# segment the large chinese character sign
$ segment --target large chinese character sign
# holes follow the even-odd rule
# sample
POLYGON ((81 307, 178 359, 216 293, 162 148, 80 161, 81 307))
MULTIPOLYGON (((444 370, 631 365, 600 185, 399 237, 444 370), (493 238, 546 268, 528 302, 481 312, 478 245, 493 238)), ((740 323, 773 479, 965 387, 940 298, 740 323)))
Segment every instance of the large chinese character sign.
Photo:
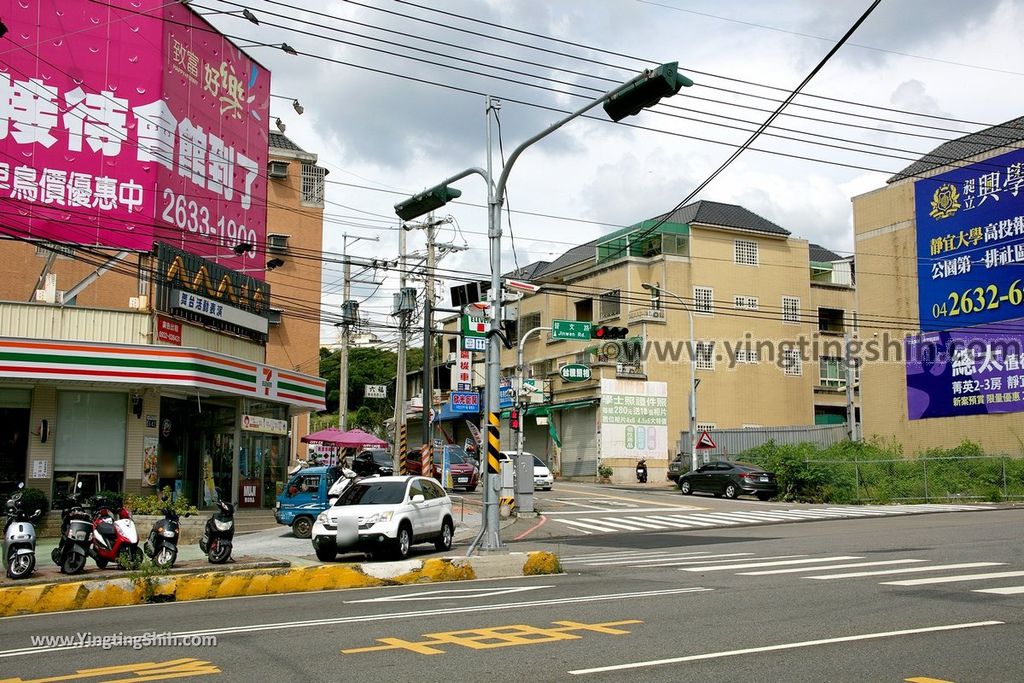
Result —
POLYGON ((2 46, 0 71, 0 235, 149 252, 155 240, 171 244, 225 266, 262 278, 266 212, 267 123, 270 91, 270 74, 184 5, 153 0, 0 0, 0 15, 9 29, 2 46), (244 242, 256 248, 240 256, 234 248, 244 242))

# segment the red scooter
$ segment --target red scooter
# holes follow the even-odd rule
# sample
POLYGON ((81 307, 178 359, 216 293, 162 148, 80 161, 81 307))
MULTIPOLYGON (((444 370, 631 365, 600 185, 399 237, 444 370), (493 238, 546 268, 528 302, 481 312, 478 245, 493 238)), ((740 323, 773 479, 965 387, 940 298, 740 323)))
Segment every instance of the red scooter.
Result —
POLYGON ((106 498, 96 497, 93 501, 93 522, 92 545, 90 549, 90 555, 95 561, 98 568, 105 569, 110 562, 116 562, 121 569, 134 569, 141 565, 144 556, 138 544, 137 530, 128 510, 119 502, 114 503, 106 498), (112 512, 116 507, 117 513, 112 512))

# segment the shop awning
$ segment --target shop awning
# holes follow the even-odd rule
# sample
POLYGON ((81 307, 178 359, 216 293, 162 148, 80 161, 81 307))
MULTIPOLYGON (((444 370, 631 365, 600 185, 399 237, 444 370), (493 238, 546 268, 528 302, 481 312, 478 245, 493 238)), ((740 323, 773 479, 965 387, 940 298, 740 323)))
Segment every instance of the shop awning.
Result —
POLYGON ((374 447, 383 448, 388 446, 387 442, 375 436, 357 428, 346 431, 343 431, 336 427, 329 427, 322 430, 301 437, 301 442, 326 444, 346 448, 361 448, 374 447))
POLYGON ((317 412, 325 409, 326 384, 323 379, 197 348, 155 345, 138 345, 15 338, 0 338, 0 377, 53 382, 68 381, 155 386, 199 390, 210 395, 229 395, 281 403, 317 412))

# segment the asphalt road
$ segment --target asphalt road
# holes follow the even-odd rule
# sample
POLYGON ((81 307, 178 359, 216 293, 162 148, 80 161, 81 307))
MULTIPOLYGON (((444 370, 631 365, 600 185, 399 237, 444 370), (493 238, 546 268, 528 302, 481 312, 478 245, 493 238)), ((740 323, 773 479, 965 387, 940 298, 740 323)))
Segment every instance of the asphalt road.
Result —
POLYGON ((557 549, 564 559, 565 575, 156 605, 0 620, 0 675, 18 680, 76 680, 99 681, 168 680, 175 674, 190 680, 326 680, 451 681, 491 678, 496 680, 693 681, 1024 681, 1019 651, 1024 638, 1024 593, 979 592, 1024 586, 1024 515, 1019 509, 986 512, 880 517, 720 529, 588 534, 512 546, 557 549), (171 632, 217 637, 216 647, 47 647, 32 643, 33 636, 138 634, 171 632))

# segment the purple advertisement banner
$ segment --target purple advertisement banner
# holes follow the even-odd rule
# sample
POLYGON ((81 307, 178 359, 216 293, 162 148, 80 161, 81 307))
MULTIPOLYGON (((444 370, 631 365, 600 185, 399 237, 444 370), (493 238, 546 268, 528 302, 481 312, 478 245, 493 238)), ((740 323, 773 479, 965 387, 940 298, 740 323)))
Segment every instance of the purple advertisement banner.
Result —
POLYGON ((967 329, 926 334, 905 340, 908 416, 911 420, 951 416, 1018 412, 1024 410, 1024 336, 1004 333, 990 333, 967 329))

